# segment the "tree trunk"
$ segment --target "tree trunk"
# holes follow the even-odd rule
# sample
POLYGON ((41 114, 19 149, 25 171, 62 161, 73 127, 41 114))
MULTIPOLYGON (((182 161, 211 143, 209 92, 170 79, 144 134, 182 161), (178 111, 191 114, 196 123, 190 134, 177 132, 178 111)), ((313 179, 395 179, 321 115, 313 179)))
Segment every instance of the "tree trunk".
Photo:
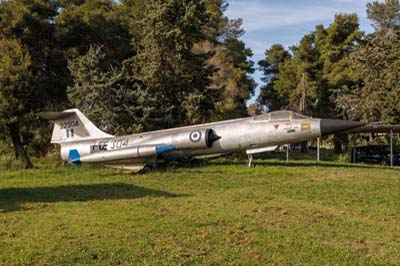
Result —
POLYGON ((336 154, 340 154, 346 151, 347 151, 348 143, 348 136, 343 134, 335 134, 333 138, 334 147, 334 151, 336 154), (345 150, 343 150, 343 146, 345 146, 345 150))
POLYGON ((308 142, 306 141, 302 142, 300 144, 300 152, 302 153, 306 153, 308 150, 308 142))
POLYGON ((22 144, 20 137, 20 133, 19 126, 16 124, 9 124, 8 127, 15 151, 16 159, 17 159, 21 158, 25 165, 25 169, 29 169, 33 168, 33 165, 29 158, 29 157, 25 149, 22 144))

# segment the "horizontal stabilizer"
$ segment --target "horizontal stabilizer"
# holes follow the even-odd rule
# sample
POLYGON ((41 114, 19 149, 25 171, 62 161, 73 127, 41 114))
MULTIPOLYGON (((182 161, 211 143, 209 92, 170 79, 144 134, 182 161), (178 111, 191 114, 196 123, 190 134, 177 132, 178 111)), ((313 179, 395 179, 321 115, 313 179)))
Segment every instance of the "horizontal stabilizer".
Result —
POLYGON ((41 118, 46 119, 44 120, 49 120, 53 121, 70 117, 74 115, 74 112, 41 112, 36 114, 41 118))

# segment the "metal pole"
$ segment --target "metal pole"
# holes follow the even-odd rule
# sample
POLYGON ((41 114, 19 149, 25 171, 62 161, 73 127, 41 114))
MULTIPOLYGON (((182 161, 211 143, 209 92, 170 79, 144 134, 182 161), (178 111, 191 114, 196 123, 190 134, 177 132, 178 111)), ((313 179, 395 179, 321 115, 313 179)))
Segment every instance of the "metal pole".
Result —
POLYGON ((317 141, 317 161, 319 164, 320 160, 320 139, 318 136, 317 141))
POLYGON ((289 159, 289 154, 290 144, 287 144, 286 156, 286 160, 288 163, 289 159))
POLYGON ((391 128, 390 133, 390 164, 393 168, 393 131, 391 128))

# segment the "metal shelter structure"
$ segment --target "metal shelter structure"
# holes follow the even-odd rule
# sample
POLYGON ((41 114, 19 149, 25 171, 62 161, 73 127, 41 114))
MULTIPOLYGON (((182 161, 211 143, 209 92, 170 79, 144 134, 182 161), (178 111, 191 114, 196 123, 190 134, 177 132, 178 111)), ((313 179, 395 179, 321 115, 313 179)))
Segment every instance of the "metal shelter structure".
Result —
POLYGON ((393 134, 396 133, 400 133, 400 125, 387 125, 380 123, 371 123, 364 126, 354 129, 349 130, 344 133, 348 134, 352 134, 369 133, 384 133, 389 134, 390 144, 390 165, 393 166, 393 156, 394 152, 393 145, 393 134))

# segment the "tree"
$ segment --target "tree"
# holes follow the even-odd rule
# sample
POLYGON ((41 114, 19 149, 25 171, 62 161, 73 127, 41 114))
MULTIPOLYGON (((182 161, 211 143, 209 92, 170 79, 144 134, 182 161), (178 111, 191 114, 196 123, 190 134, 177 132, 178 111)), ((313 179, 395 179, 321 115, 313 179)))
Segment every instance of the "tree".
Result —
POLYGON ((231 20, 224 16, 224 13, 228 7, 227 1, 219 0, 217 1, 205 1, 207 10, 211 17, 205 27, 204 31, 207 36, 207 40, 195 45, 195 49, 199 49, 203 52, 212 52, 213 56, 208 61, 209 64, 215 66, 216 71, 213 74, 211 87, 222 92, 222 97, 217 98, 215 105, 217 111, 212 114, 211 119, 215 121, 219 120, 236 118, 248 115, 246 102, 254 93, 254 89, 256 85, 251 75, 254 71, 254 63, 250 59, 253 54, 250 48, 246 47, 245 43, 239 39, 244 33, 241 19, 235 19, 231 20))
POLYGON ((334 92, 345 86, 352 86, 356 80, 348 71, 348 57, 354 50, 362 36, 358 26, 358 17, 354 14, 337 14, 333 23, 327 29, 320 25, 316 26, 315 30, 301 39, 299 46, 291 47, 291 54, 280 45, 275 45, 266 51, 266 58, 258 63, 264 72, 263 80, 266 84, 261 90, 259 102, 268 105, 273 110, 287 108, 310 115, 314 115, 322 117, 337 118, 335 110, 334 92))
MULTIPOLYGON (((31 112, 37 109, 43 109, 47 108, 52 110, 56 107, 60 109, 66 107, 66 89, 67 85, 70 80, 67 68, 67 61, 64 51, 60 49, 58 40, 56 38, 56 25, 54 19, 57 15, 59 10, 58 1, 52 0, 37 0, 33 1, 25 0, 15 0, 11 1, 0 1, 0 39, 15 40, 23 47, 24 51, 29 54, 30 61, 29 74, 29 83, 32 91, 40 92, 40 96, 33 99, 36 102, 35 107, 31 112)), ((21 116, 18 120, 20 135, 26 147, 37 149, 35 148, 39 147, 44 150, 40 151, 34 150, 35 154, 44 153, 49 149, 48 138, 51 132, 47 124, 42 123, 34 116, 30 117, 29 123, 24 123, 25 116, 21 116), (48 134, 34 134, 45 131, 48 134), (42 144, 46 141, 46 145, 42 144), (40 128, 36 127, 38 124, 40 128)))
POLYGON ((86 55, 80 57, 69 62, 69 69, 73 77, 74 84, 68 88, 68 94, 70 102, 76 107, 82 110, 96 125, 112 134, 128 134, 140 130, 140 120, 141 106, 146 103, 140 101, 142 91, 139 83, 134 79, 125 66, 119 68, 108 65, 105 61, 106 54, 102 52, 102 47, 91 47, 86 55))
POLYGON ((102 46, 102 52, 105 56, 104 61, 109 64, 121 64, 122 61, 132 56, 133 52, 130 43, 129 27, 124 20, 127 15, 123 14, 121 5, 112 0, 88 0, 84 1, 65 1, 60 3, 61 9, 60 13, 56 16, 55 21, 57 28, 56 35, 60 48, 66 52, 70 59, 87 53, 90 47, 95 45, 102 46))
POLYGON ((32 86, 42 91, 40 100, 43 105, 50 104, 55 105, 66 101, 66 88, 69 81, 69 77, 67 69, 67 61, 63 50, 58 48, 59 43, 55 38, 56 25, 54 19, 58 12, 59 7, 56 0, 38 0, 34 1, 26 0, 17 0, 13 1, 0 1, 0 38, 15 39, 26 49, 30 56, 31 60, 31 72, 33 80, 32 86))
POLYGON ((344 118, 341 113, 336 112, 335 105, 336 95, 341 93, 341 91, 352 87, 357 83, 357 79, 353 73, 349 70, 350 57, 362 39, 363 34, 359 29, 359 24, 357 14, 337 14, 334 21, 326 30, 321 28, 319 36, 318 46, 320 47, 321 58, 323 65, 323 75, 321 85, 318 92, 319 96, 317 111, 319 115, 323 115, 327 118, 344 118))
POLYGON ((260 88, 260 94, 257 100, 260 105, 265 107, 268 111, 273 111, 281 109, 284 106, 288 106, 288 99, 279 94, 275 87, 275 83, 283 65, 285 61, 291 58, 290 53, 280 44, 273 44, 270 49, 266 50, 265 55, 265 59, 259 61, 258 64, 264 76, 260 79, 266 84, 260 88))
MULTIPOLYGON (((311 33, 304 36, 297 47, 291 47, 292 57, 289 57, 280 64, 278 69, 279 73, 273 78, 273 92, 276 91, 279 95, 278 99, 282 99, 282 103, 287 105, 279 107, 291 110, 301 112, 308 115, 313 115, 315 111, 318 85, 320 80, 320 76, 321 66, 319 50, 315 42, 315 33, 311 33)), ((278 47, 275 48, 279 51, 278 47)))
POLYGON ((31 84, 32 80, 31 69, 31 59, 29 53, 22 46, 17 39, 0 39, 0 125, 6 128, 8 132, 1 135, 2 139, 8 136, 11 138, 15 151, 16 159, 20 158, 24 163, 26 169, 33 167, 27 152, 21 139, 21 127, 27 122, 27 118, 37 106, 36 97, 34 97, 39 95, 37 90, 31 84))
POLYGON ((370 34, 352 55, 350 68, 354 76, 358 78, 356 85, 341 92, 336 101, 337 108, 350 118, 362 120, 366 122, 374 122, 379 121, 396 124, 400 122, 400 77, 399 73, 400 59, 400 20, 399 22, 400 6, 399 1, 387 0, 382 3, 375 2, 367 6, 367 12, 368 16, 373 22, 377 32, 370 34))
POLYGON ((377 1, 372 2, 367 4, 367 8, 366 12, 369 19, 372 20, 374 28, 378 32, 383 32, 395 29, 399 27, 400 21, 400 4, 398 0, 386 0, 381 3, 377 1))
MULTIPOLYGON (((264 74, 263 80, 266 84, 261 88, 261 92, 258 102, 268 107, 268 110, 289 109, 310 115, 326 118, 336 118, 340 117, 335 108, 335 96, 345 89, 354 85, 358 80, 348 69, 350 55, 361 40, 363 34, 359 31, 358 18, 356 14, 337 14, 334 21, 326 28, 322 25, 316 26, 315 30, 302 38, 299 45, 291 48, 291 52, 286 51, 281 45, 275 45, 266 51, 266 58, 258 63, 264 74)), ((339 141, 335 141, 335 149, 342 145, 339 141)))
POLYGON ((219 50, 211 62, 213 62, 218 69, 213 78, 214 87, 220 87, 224 89, 222 101, 217 103, 217 119, 231 119, 245 116, 248 114, 247 110, 246 101, 253 95, 256 84, 250 74, 254 72, 254 63, 249 58, 253 55, 251 49, 245 47, 245 43, 234 37, 227 37, 221 45, 219 50))
POLYGON ((212 54, 194 50, 194 44, 207 40, 207 36, 202 30, 204 25, 208 22, 209 16, 202 1, 172 0, 163 1, 159 0, 146 1, 143 17, 138 22, 138 32, 133 41, 137 52, 132 61, 132 67, 137 79, 141 80, 148 89, 148 103, 144 111, 144 117, 148 129, 161 128, 207 121, 214 109, 216 91, 210 88, 211 82, 210 78, 214 71, 214 67, 206 62, 212 54))

